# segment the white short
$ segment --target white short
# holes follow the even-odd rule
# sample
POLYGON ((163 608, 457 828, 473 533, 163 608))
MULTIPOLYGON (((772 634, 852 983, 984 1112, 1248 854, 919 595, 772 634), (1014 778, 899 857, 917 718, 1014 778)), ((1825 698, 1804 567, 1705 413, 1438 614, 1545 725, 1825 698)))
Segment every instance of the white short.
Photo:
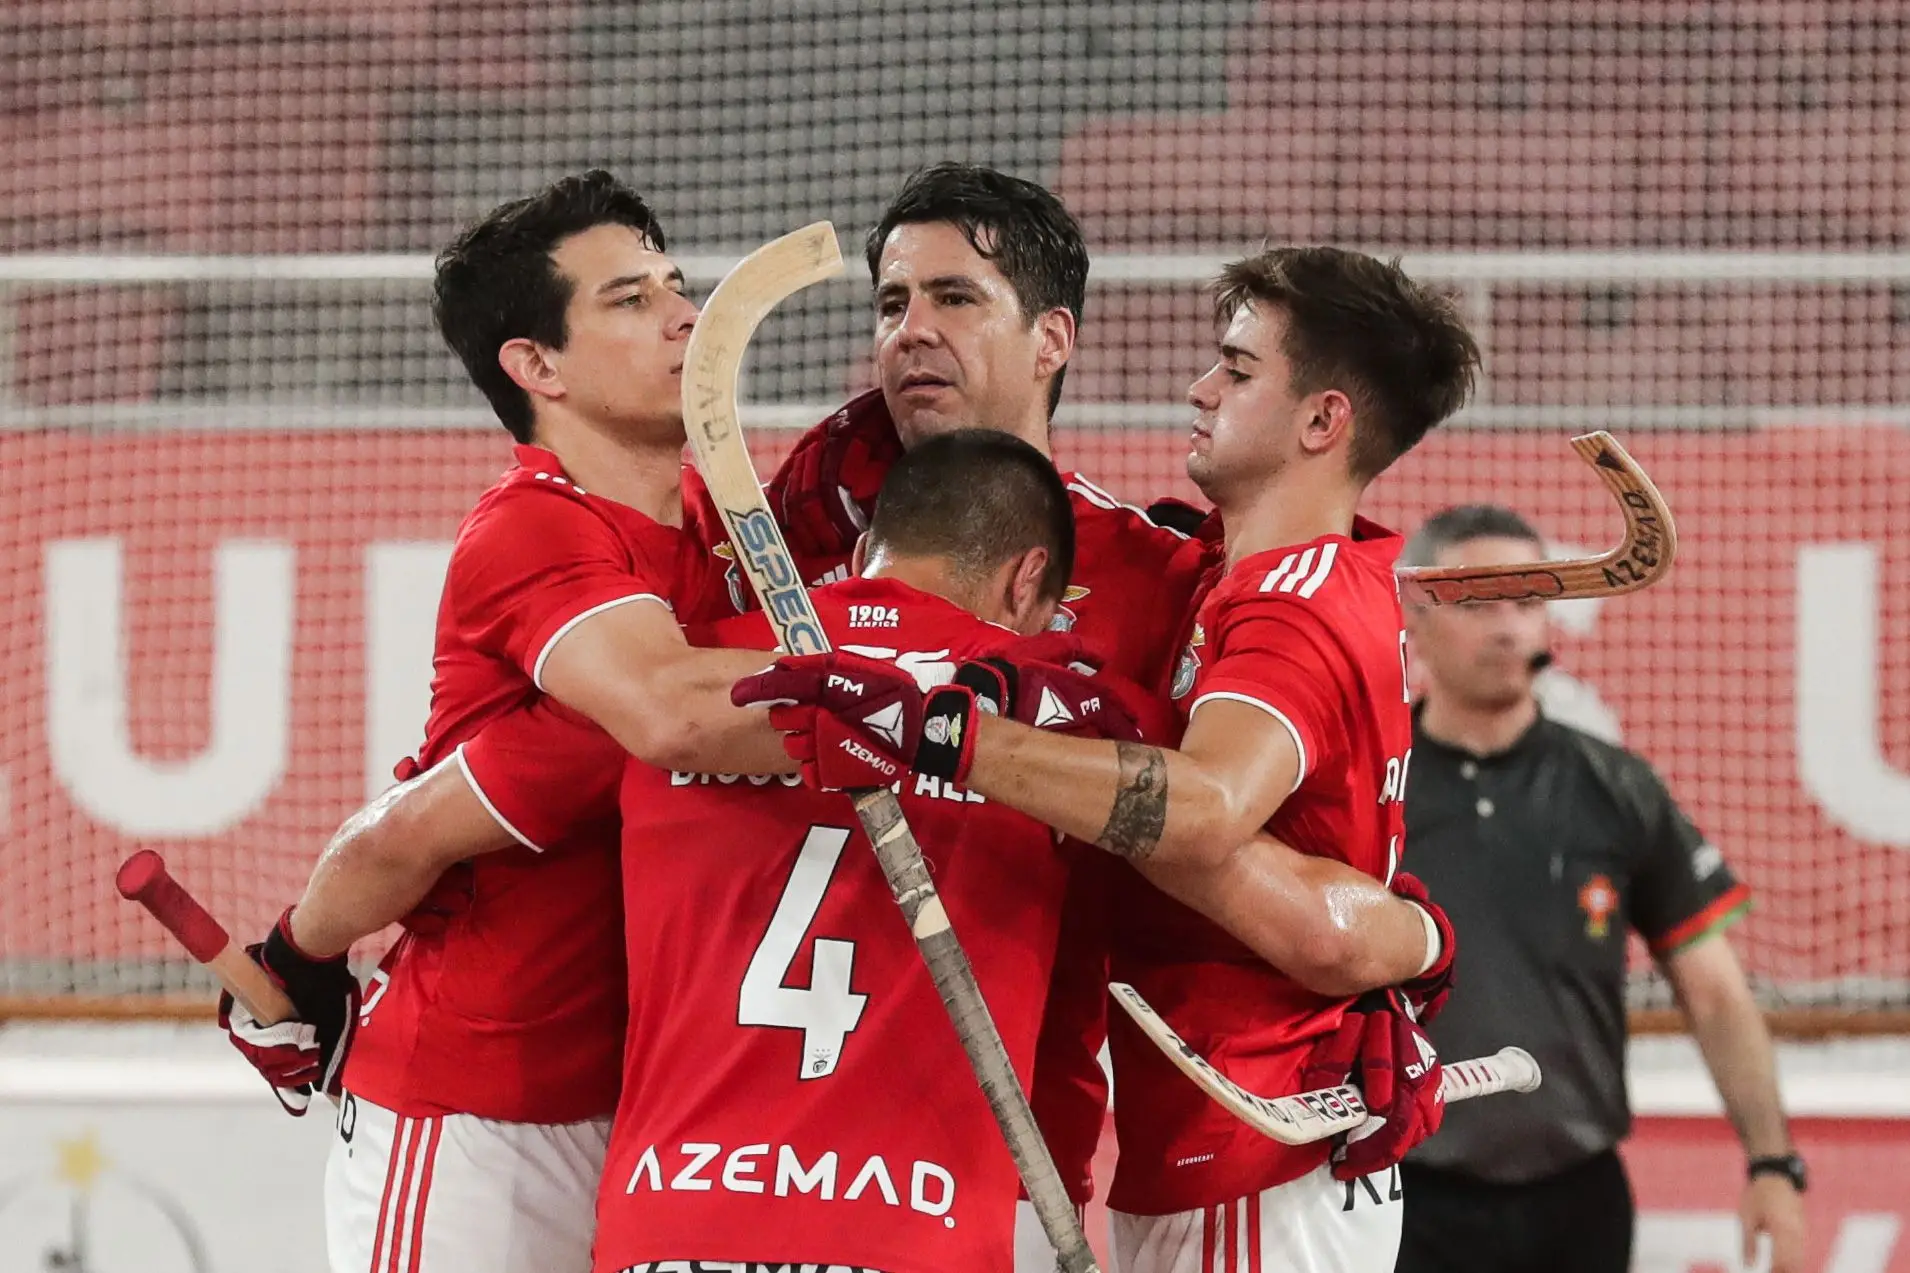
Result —
MULTIPOLYGON (((1013 1273, 1058 1273, 1058 1258, 1048 1238, 1031 1201, 1022 1198, 1016 1203, 1013 1273)), ((1082 1216, 1082 1209, 1077 1208, 1077 1216, 1082 1216)))
POLYGON ((589 1273, 597 1191, 607 1148, 609 1119, 556 1126, 502 1122, 465 1115, 407 1118, 348 1093, 340 1106, 325 1177, 326 1234, 331 1273, 589 1273))
POLYGON ((1305 1177, 1234 1202, 1170 1215, 1145 1216, 1111 1212, 1113 1267, 1116 1273, 1393 1273, 1399 1248, 1403 1207, 1397 1169, 1348 1184, 1333 1179, 1326 1165, 1305 1177))

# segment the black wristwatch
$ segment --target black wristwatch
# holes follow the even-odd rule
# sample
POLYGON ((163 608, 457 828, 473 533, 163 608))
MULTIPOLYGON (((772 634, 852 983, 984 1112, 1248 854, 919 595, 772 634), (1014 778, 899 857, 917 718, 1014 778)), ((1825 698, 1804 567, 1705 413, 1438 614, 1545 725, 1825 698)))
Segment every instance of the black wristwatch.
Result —
POLYGON ((1805 1192, 1807 1187, 1807 1175, 1805 1163, 1801 1156, 1794 1152, 1789 1154, 1755 1157, 1749 1159, 1747 1166, 1747 1178, 1753 1179, 1766 1174, 1781 1175, 1787 1178, 1799 1194, 1805 1192))

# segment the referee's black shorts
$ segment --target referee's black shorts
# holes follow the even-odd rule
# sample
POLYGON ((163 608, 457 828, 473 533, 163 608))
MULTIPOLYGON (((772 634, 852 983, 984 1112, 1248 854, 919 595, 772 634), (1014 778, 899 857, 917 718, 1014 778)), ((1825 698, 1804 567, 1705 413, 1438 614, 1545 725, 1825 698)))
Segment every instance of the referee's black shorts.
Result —
POLYGON ((1626 1273, 1630 1263, 1635 1217, 1634 1198, 1617 1152, 1608 1150, 1554 1177, 1520 1185, 1493 1184, 1462 1175, 1405 1164, 1401 1167, 1405 1211, 1397 1273, 1626 1273))

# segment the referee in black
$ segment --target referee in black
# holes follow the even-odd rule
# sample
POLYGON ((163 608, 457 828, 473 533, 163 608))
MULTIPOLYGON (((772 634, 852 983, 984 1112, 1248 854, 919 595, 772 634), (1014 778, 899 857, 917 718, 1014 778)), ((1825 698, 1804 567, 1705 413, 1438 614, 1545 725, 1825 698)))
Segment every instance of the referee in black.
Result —
MULTIPOLYGON (((1630 1263, 1635 1202, 1615 1147, 1631 1127, 1624 1081, 1626 934, 1638 930, 1672 985, 1748 1158, 1741 1213, 1748 1266, 1760 1234, 1772 1241, 1772 1273, 1802 1273, 1804 1165, 1794 1152, 1777 1089, 1771 1040, 1723 929, 1746 909, 1747 893, 1640 757, 1540 715, 1533 680, 1550 659, 1545 603, 1519 602, 1408 610, 1420 686, 1408 779, 1406 863, 1449 913, 1463 951, 1458 990, 1430 1029, 1442 1057, 1482 1055, 1514 1042, 1534 1053, 1544 1074, 1541 1088, 1531 1095, 1448 1106, 1441 1131, 1408 1156, 1400 1273, 1624 1273, 1630 1263)), ((1509 509, 1480 505, 1447 509, 1426 522, 1402 553, 1401 565, 1504 565, 1545 555, 1538 533, 1509 509)))

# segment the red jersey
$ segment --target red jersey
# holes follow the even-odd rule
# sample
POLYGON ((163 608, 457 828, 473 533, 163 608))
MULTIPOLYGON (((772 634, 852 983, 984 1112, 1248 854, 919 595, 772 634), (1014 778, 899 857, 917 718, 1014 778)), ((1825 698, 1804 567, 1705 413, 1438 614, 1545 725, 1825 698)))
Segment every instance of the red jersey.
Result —
MULTIPOLYGON (((1219 546, 1156 524, 1140 509, 1126 505, 1078 473, 1063 472, 1075 518, 1077 544, 1074 571, 1053 627, 1074 631, 1101 660, 1107 672, 1137 684, 1153 695, 1186 701, 1193 686, 1193 659, 1187 652, 1199 589, 1219 572, 1219 546)), ((1091 1166, 1107 1109, 1108 1086, 1097 1055, 1106 1037, 1108 961, 1106 919, 1100 914, 1118 863, 1092 862, 1069 894, 1052 1017, 1044 1025, 1038 1076, 1031 1102, 1074 1201, 1084 1205, 1093 1194, 1091 1166)), ((841 578, 849 563, 844 557, 804 559, 804 571, 817 582, 841 578)))
MULTIPOLYGON (((1219 545, 1154 523, 1142 509, 1123 503, 1077 472, 1062 472, 1074 514, 1076 537, 1075 567, 1053 627, 1076 632, 1101 659, 1104 669, 1156 694, 1183 697, 1192 688, 1191 665, 1181 657, 1193 625, 1196 595, 1218 573, 1219 545)), ((804 557, 798 563, 813 587, 847 578, 850 557, 846 550, 837 556, 804 557)), ((734 566, 730 567, 730 590, 738 610, 754 607, 734 566)), ((717 554, 728 557, 728 546, 718 544, 717 554)))
POLYGON ((1157 695, 1183 697, 1192 688, 1191 669, 1182 665, 1182 655, 1194 624, 1196 596, 1205 582, 1217 576, 1220 563, 1219 545, 1157 525, 1140 509, 1123 504, 1078 473, 1063 473, 1073 506, 1077 539, 1075 569, 1056 625, 1072 628, 1104 661, 1106 668, 1157 695))
POLYGON ((555 1124, 608 1115, 616 1103, 624 1019, 616 793, 627 756, 591 722, 542 697, 536 681, 551 647, 580 620, 621 604, 670 604, 705 583, 704 556, 685 535, 619 503, 586 493, 568 479, 554 453, 518 445, 517 465, 484 494, 459 528, 438 614, 431 710, 418 763, 427 768, 455 754, 474 790, 519 844, 447 871, 424 908, 449 917, 416 916, 386 956, 368 992, 344 1078, 350 1090, 408 1117, 469 1113, 498 1120, 555 1124), (560 803, 525 795, 564 790, 560 803))
MULTIPOLYGON (((1110 672, 1141 686, 1152 696, 1189 703, 1198 656, 1191 642, 1198 596, 1216 580, 1224 563, 1218 541, 1188 536, 1153 522, 1143 510, 1122 502, 1079 473, 1063 471, 1077 529, 1075 567, 1054 626, 1076 632, 1110 672)), ((1104 987, 1109 978, 1107 900, 1120 877, 1137 878, 1125 864, 1096 850, 1078 865, 1064 906, 1063 931, 1049 1013, 1044 1019, 1031 1105, 1074 1202, 1084 1205, 1093 1195, 1092 1167, 1108 1105, 1108 1083, 1097 1057, 1106 1038, 1109 1008, 1104 987)), ((813 583, 845 578, 850 560, 846 547, 840 554, 801 558, 798 565, 813 583)), ((745 608, 745 584, 732 566, 729 586, 739 610, 745 608)), ((853 402, 816 428, 822 429, 857 405, 853 402)), ((880 394, 856 401, 879 407, 880 394)), ((794 480, 786 468, 775 481, 794 480)), ((1174 738, 1149 738, 1170 745, 1174 738)))
MULTIPOLYGON (((595 1267, 604 1272, 651 1260, 802 1261, 937 1273, 1010 1267, 1018 1175, 846 795, 807 790, 795 779, 662 772, 632 761, 622 791, 631 1026, 624 1085, 599 1198, 595 1267)), ((898 792, 1020 1079, 1028 1084, 1055 955, 1068 860, 1051 830, 1022 815, 926 776, 909 775, 898 792)), ((1012 649, 1015 635, 894 580, 851 579, 811 594, 826 630, 842 649, 897 661, 927 683, 944 682, 961 659, 1012 649)), ((715 626, 715 643, 746 648, 772 645, 766 620, 754 613, 715 626)))
MULTIPOLYGON (((1352 536, 1330 535, 1296 547, 1255 554, 1237 563, 1201 605, 1193 711, 1218 698, 1243 702, 1267 713, 1291 733, 1303 760, 1299 782, 1268 823, 1266 830, 1301 852, 1342 860, 1380 879, 1391 879, 1404 834, 1403 791, 1413 732, 1405 687, 1403 627, 1393 566, 1402 543, 1397 535, 1357 518, 1352 536)), ((1205 919, 1129 874, 1116 912, 1115 974, 1132 983, 1193 1048, 1246 1089, 1269 1095, 1292 1093, 1309 1047, 1338 1022, 1344 1002, 1307 992, 1205 919)), ((1121 1150, 1109 1206, 1134 1214, 1167 1214, 1238 1198, 1298 1178, 1325 1162, 1330 1146, 1287 1147, 1261 1136, 1210 1101, 1124 1018, 1116 1018, 1110 1040, 1118 1086, 1116 1117, 1121 1150)))
MULTIPOLYGON (((1062 474, 1072 500, 1077 538, 1075 569, 1055 625, 1073 630, 1113 673, 1141 685, 1153 698, 1186 697, 1193 686, 1191 665, 1184 656, 1194 623, 1196 593, 1219 569, 1218 546, 1155 524, 1141 509, 1124 504, 1078 473, 1062 474)), ((1110 977, 1108 907, 1126 879, 1137 878, 1129 866, 1097 850, 1076 871, 1064 909, 1063 935, 1048 1016, 1044 1019, 1032 1105, 1073 1201, 1084 1205, 1093 1195, 1092 1165, 1108 1108, 1108 1083, 1097 1056, 1107 1038, 1109 1010, 1105 987, 1110 977)), ((1162 713, 1148 719, 1150 742, 1173 743, 1153 726, 1162 713)))

